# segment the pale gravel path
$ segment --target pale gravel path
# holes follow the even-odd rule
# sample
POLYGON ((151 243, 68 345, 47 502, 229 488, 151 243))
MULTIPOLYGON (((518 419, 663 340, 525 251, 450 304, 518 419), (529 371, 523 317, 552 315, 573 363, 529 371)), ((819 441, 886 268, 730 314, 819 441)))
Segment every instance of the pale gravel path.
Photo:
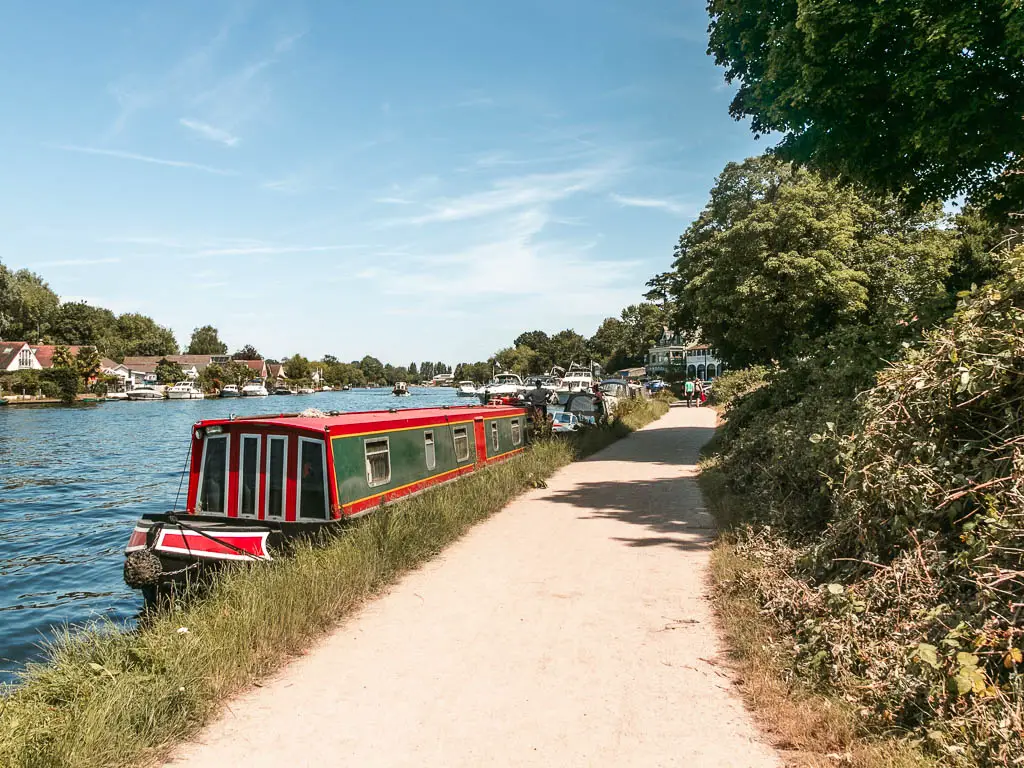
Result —
POLYGON ((727 676, 705 591, 712 523, 693 478, 698 448, 711 434, 715 419, 711 409, 674 408, 662 419, 589 460, 565 467, 552 478, 547 489, 529 492, 359 612, 309 654, 289 665, 278 677, 232 702, 224 715, 172 761, 173 768, 380 766, 443 767, 520 766, 664 766, 757 768, 781 765, 775 753, 761 742, 727 676))

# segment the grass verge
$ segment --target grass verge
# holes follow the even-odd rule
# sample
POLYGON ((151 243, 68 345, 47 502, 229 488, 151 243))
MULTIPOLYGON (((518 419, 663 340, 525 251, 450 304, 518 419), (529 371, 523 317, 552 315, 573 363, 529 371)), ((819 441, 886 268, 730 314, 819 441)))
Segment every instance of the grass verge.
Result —
POLYGON ((64 633, 53 641, 46 662, 29 666, 19 686, 0 697, 0 766, 7 768, 86 768, 132 766, 154 761, 176 743, 195 734, 220 708, 225 700, 281 666, 402 574, 432 557, 471 528, 572 460, 594 452, 667 412, 668 404, 655 400, 632 406, 608 427, 589 431, 577 441, 549 440, 535 444, 523 455, 412 499, 381 508, 323 547, 304 546, 293 556, 259 566, 228 571, 205 598, 160 614, 143 629, 126 633, 112 623, 64 633))
POLYGON ((737 547, 734 532, 745 517, 742 500, 731 495, 714 457, 703 460, 699 480, 705 499, 723 530, 711 556, 711 579, 718 621, 736 665, 742 691, 762 729, 777 748, 784 751, 788 763, 799 768, 850 766, 857 768, 931 768, 938 765, 910 743, 870 732, 856 707, 835 692, 822 692, 798 678, 792 664, 792 641, 787 643, 783 632, 763 613, 756 574, 764 565, 757 557, 737 547))

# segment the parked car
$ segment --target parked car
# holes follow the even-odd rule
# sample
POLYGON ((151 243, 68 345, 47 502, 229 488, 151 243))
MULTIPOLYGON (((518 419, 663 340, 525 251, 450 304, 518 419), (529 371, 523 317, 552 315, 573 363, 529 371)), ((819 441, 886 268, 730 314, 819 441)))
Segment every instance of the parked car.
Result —
POLYGON ((552 433, 567 433, 575 431, 579 428, 580 424, 579 420, 575 414, 566 412, 557 412, 552 415, 552 433))

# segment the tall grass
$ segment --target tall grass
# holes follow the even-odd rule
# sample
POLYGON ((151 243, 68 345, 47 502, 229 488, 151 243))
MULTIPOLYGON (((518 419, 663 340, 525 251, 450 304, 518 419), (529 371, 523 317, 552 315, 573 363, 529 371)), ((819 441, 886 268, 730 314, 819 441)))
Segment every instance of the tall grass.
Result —
POLYGON ((48 648, 48 660, 28 667, 19 686, 0 696, 0 766, 6 768, 130 766, 155 760, 176 742, 195 734, 229 697, 272 672, 409 569, 425 561, 529 487, 534 486, 577 457, 594 451, 665 413, 664 403, 638 408, 606 428, 596 430, 582 442, 551 440, 539 442, 519 457, 405 501, 383 507, 323 546, 303 546, 292 556, 261 565, 227 571, 202 600, 191 601, 158 614, 142 628, 128 633, 111 624, 64 632, 48 648))

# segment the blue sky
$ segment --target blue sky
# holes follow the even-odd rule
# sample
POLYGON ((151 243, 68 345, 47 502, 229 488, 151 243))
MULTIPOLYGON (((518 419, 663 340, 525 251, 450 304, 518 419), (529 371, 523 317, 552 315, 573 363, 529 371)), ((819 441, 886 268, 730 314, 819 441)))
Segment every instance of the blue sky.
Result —
POLYGON ((0 261, 40 272, 62 297, 150 315, 173 328, 183 345, 195 326, 212 322, 232 349, 250 342, 268 356, 333 354, 345 360, 372 353, 388 361, 482 359, 526 329, 593 331, 602 319, 641 298, 647 278, 667 267, 675 240, 700 209, 721 166, 764 149, 726 112, 732 93, 705 52, 707 19, 700 0, 519 0, 402 0, 370 2, 35 2, 8 0, 0 8, 0 89, 7 106, 0 128, 0 261))

